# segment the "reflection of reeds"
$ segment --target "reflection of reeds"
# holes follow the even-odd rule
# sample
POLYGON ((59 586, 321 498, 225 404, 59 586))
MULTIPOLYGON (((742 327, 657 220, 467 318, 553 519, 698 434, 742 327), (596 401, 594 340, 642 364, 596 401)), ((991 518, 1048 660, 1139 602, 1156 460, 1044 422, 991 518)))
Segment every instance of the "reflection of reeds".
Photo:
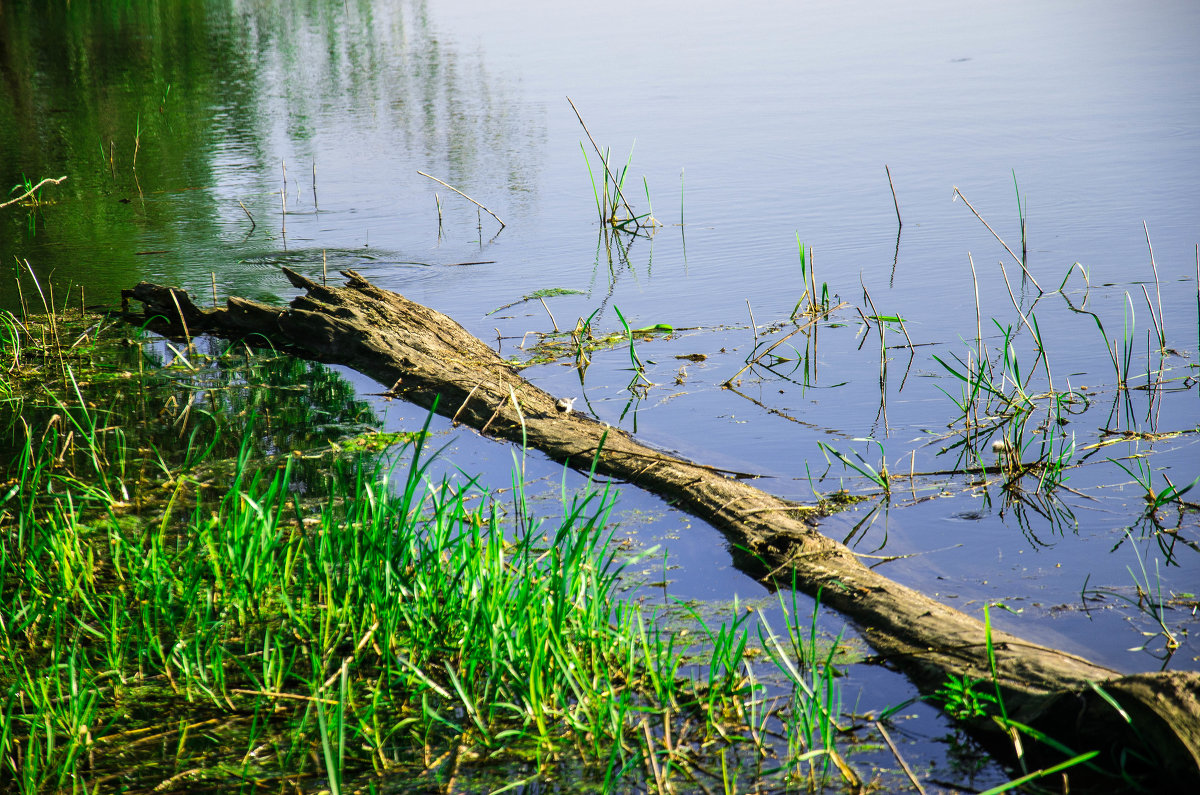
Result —
POLYGON ((1130 544, 1138 564, 1138 572, 1127 566, 1137 598, 1130 597, 1112 587, 1087 588, 1090 576, 1084 580, 1080 596, 1085 605, 1088 597, 1110 596, 1128 604, 1150 619, 1157 628, 1156 632, 1141 632, 1145 639, 1140 646, 1134 647, 1129 651, 1145 651, 1157 638, 1162 638, 1166 656, 1168 660, 1180 646, 1181 642, 1175 631, 1169 626, 1166 616, 1168 598, 1164 595, 1158 560, 1155 560, 1155 575, 1153 579, 1149 576, 1145 561, 1130 530, 1126 529, 1125 538, 1130 544))
POLYGON ((141 130, 140 123, 140 114, 138 114, 136 123, 135 134, 135 144, 132 161, 132 169, 136 172, 137 164, 137 158, 140 147, 141 130))

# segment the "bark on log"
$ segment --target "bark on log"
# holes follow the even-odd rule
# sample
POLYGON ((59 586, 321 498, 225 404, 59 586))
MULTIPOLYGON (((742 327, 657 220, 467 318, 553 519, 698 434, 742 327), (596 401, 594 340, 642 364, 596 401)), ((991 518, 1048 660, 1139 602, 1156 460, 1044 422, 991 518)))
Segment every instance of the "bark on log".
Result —
MULTIPOLYGON (((642 445, 627 434, 580 413, 557 411, 554 397, 531 384, 486 345, 449 317, 375 286, 353 271, 344 271, 347 287, 324 287, 284 267, 283 272, 293 285, 306 291, 286 309, 231 297, 224 309, 200 310, 184 291, 143 282, 122 295, 143 303, 145 315, 160 315, 174 325, 182 321, 189 333, 207 332, 234 337, 260 336, 321 360, 346 364, 390 387, 397 396, 452 417, 489 435, 522 442, 580 470, 590 468, 657 493, 722 530, 735 546, 751 551, 738 564, 789 585, 794 571, 797 584, 854 621, 882 659, 905 672, 925 693, 943 684, 948 673, 991 680, 983 622, 882 576, 861 563, 851 550, 815 530, 816 510, 769 495, 729 472, 685 461, 642 445)), ((1173 787, 1200 786, 1200 674, 1193 672, 1125 676, 1080 657, 992 629, 998 679, 1010 719, 1048 729, 1049 735, 1079 751, 1095 748, 1115 754, 1128 747, 1150 756, 1146 774, 1173 787), (1098 684, 1134 719, 1131 726, 1093 687, 1098 684)), ((996 730, 989 721, 976 728, 996 730)))

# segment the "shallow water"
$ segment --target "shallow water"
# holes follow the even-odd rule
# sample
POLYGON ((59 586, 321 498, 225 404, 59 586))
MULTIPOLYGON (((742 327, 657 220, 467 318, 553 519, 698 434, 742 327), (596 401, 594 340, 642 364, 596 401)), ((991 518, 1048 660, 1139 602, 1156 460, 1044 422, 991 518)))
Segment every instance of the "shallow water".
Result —
MULTIPOLYGON (((585 4, 378 1, 341 3, 182 2, 122 11, 11 2, 0 16, 0 185, 67 174, 67 182, 43 189, 43 206, 0 209, 0 306, 41 305, 27 263, 58 301, 111 302, 140 279, 184 285, 201 297, 240 295, 281 302, 295 293, 277 270, 282 263, 314 278, 346 268, 444 312, 513 356, 527 332, 551 332, 552 320, 536 301, 487 314, 540 288, 571 288, 584 293, 546 300, 560 328, 599 309, 597 328, 618 330, 617 306, 634 327, 669 322, 678 334, 637 346, 654 386, 640 399, 628 393, 628 351, 598 353, 582 385, 576 370, 552 363, 525 372, 552 393, 581 396, 596 415, 698 461, 762 474, 765 489, 804 500, 842 487, 871 494, 871 483, 825 458, 817 441, 880 466, 880 445, 892 472, 956 469, 956 454, 943 454, 960 387, 932 357, 966 356, 976 337, 976 269, 985 344, 998 351, 1001 327, 1011 326, 1024 374, 1036 357, 1013 300, 1038 320, 1055 382, 1089 394, 1090 403, 1062 428, 1076 443, 1067 488, 1041 492, 1028 476, 1013 496, 945 475, 896 483, 892 496, 830 519, 823 529, 866 555, 908 556, 882 564, 887 574, 971 611, 998 600, 1018 612, 992 611, 1000 626, 1130 672, 1163 667, 1162 643, 1134 652, 1156 624, 1110 595, 1083 613, 1079 593, 1086 586, 1136 595, 1131 570, 1168 594, 1196 592, 1198 515, 1168 508, 1146 521, 1142 490, 1110 457, 1182 486, 1198 476, 1196 245, 1200 238, 1200 59, 1192 40, 1200 15, 1194 3, 912 3, 754 2, 701 9, 681 2, 585 4), (737 393, 719 386, 741 368, 758 334, 786 321, 803 292, 796 237, 812 248, 817 282, 848 303, 812 338, 794 337, 796 363, 744 374, 737 393), (581 143, 588 144, 567 96, 619 166, 634 148, 628 198, 642 212, 649 196, 662 227, 649 239, 601 235, 581 143), (1132 337, 1131 385, 1145 387, 1151 319, 1146 296, 1161 315, 1169 352, 1164 387, 1117 392, 1108 345, 1132 337), (956 187, 1019 255, 1020 235, 1014 175, 1028 216, 1028 265, 1044 296, 952 189, 956 187), (879 314, 903 316, 914 349, 892 324, 882 389, 878 337, 861 322, 865 286, 879 314), (1098 449, 1103 428, 1182 436, 1131 439, 1098 449), (506 227, 418 172, 442 178, 488 206, 506 227), (903 227, 898 226, 885 164, 893 176, 903 227), (674 357, 703 352, 700 364, 674 357)), ((626 489, 626 506, 652 518, 637 532, 673 552, 672 593, 686 599, 760 598, 762 587, 735 569, 712 528, 626 489)), ((452 448, 454 465, 507 484, 512 449, 459 433, 452 448)), ((1186 596, 1164 615, 1170 628, 1195 627, 1186 596)), ((1184 637, 1169 667, 1196 668, 1196 641, 1184 637)), ((424 413, 387 406, 389 423, 420 422, 424 413)), ((1047 387, 1040 369, 1030 391, 1047 387)))

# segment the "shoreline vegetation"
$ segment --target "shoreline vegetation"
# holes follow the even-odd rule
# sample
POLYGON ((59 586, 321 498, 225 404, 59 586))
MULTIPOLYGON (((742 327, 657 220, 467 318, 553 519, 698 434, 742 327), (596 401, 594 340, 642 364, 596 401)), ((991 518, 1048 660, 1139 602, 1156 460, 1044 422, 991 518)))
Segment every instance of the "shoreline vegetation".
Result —
POLYGON ((837 685, 839 645, 818 638, 814 619, 780 597, 787 623, 752 638, 737 602, 717 626, 697 615, 667 617, 620 596, 626 566, 608 523, 616 492, 600 482, 563 495, 559 512, 530 502, 517 466, 511 489, 489 494, 475 481, 432 478, 429 426, 401 435, 375 433, 362 403, 324 366, 213 339, 176 345, 98 317, 64 310, 44 318, 0 317, 5 469, 0 510, 0 789, 18 792, 182 792, 272 789, 320 792, 506 791, 536 781, 571 782, 570 791, 672 792, 681 787, 728 793, 747 780, 784 786, 863 786, 839 750, 866 730, 844 719, 837 685))

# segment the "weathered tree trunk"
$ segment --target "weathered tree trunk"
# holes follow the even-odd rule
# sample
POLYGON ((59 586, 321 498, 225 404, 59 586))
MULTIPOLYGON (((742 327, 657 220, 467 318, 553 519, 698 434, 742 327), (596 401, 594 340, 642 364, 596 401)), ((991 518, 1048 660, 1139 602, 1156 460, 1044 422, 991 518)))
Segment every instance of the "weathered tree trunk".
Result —
MULTIPOLYGON (((852 618, 881 657, 907 674, 926 692, 942 684, 948 672, 991 680, 983 622, 869 570, 847 547, 820 534, 813 525, 815 510, 769 495, 724 471, 685 461, 642 445, 623 432, 579 413, 556 411, 556 399, 528 382, 486 345, 448 317, 374 285, 350 270, 346 288, 325 287, 284 268, 288 280, 308 292, 285 309, 231 297, 225 309, 199 310, 182 290, 142 282, 122 295, 143 302, 147 315, 162 315, 171 324, 185 323, 189 333, 210 332, 233 337, 259 335, 322 360, 347 364, 387 385, 399 397, 436 410, 486 434, 522 442, 578 469, 590 469, 653 491, 722 530, 734 545, 752 551, 738 564, 789 585, 793 577, 807 593, 821 592, 821 602, 852 618)), ((1127 676, 1079 657, 992 629, 997 673, 1010 719, 1050 729, 1050 735, 1080 751, 1093 748, 1109 753, 1132 747, 1152 757, 1150 775, 1174 785, 1200 784, 1200 673, 1179 673, 1127 676), (1095 691, 1098 683, 1132 717, 1132 726, 1095 691)))

